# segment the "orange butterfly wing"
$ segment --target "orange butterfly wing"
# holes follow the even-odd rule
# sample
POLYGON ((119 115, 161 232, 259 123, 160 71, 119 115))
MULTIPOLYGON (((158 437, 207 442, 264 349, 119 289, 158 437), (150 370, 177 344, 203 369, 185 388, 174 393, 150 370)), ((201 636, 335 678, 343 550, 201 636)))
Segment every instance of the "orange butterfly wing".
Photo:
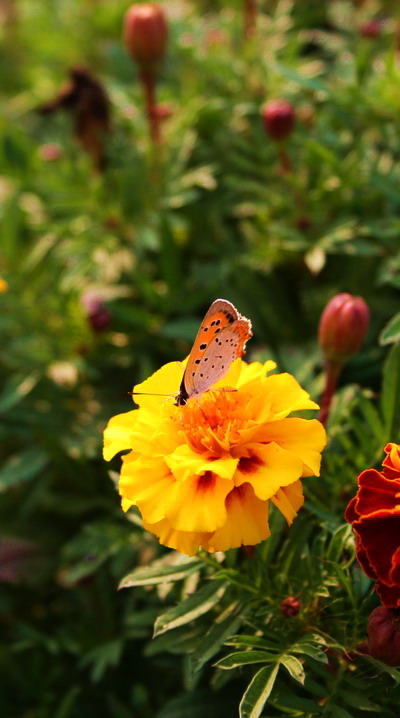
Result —
POLYGON ((217 299, 212 303, 203 320, 190 353, 177 399, 176 405, 184 405, 191 397, 200 397, 218 381, 225 376, 234 360, 244 354, 246 341, 252 337, 251 321, 239 314, 233 304, 223 299, 217 299))

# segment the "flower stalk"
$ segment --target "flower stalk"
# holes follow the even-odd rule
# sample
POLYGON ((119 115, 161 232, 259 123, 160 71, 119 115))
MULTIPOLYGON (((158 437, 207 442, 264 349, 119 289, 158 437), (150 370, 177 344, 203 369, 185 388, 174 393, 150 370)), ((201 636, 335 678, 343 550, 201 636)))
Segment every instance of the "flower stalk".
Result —
POLYGON ((151 4, 141 4, 130 7, 125 15, 124 28, 124 41, 128 52, 133 60, 137 63, 139 70, 139 78, 144 94, 146 113, 152 145, 157 146, 161 144, 161 135, 160 126, 161 114, 156 102, 156 82, 158 70, 165 56, 168 38, 168 28, 165 14, 160 6, 151 4))

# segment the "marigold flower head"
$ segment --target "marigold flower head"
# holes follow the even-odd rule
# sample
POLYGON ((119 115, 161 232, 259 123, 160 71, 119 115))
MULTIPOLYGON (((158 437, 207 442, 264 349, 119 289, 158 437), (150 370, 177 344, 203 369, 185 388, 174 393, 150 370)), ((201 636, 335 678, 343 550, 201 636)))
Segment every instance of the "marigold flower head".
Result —
POLYGON ((385 448, 386 456, 383 462, 383 470, 368 469, 362 472, 358 479, 359 488, 357 494, 350 502, 345 513, 345 518, 352 526, 356 536, 356 552, 357 558, 366 575, 375 582, 375 586, 383 605, 389 608, 400 608, 400 446, 390 442, 385 448))
MULTIPOLYGON (((115 416, 110 421, 104 433, 104 458, 109 461, 118 451, 129 450, 123 457, 119 486, 124 511, 136 505, 142 514, 144 527, 158 536, 160 543, 188 555, 194 555, 200 547, 211 553, 241 546, 255 545, 269 537, 268 516, 269 502, 274 503, 290 525, 303 503, 301 478, 319 474, 321 452, 326 442, 324 429, 318 420, 288 417, 294 411, 319 408, 292 376, 287 373, 268 375, 276 366, 274 362, 247 364, 239 358, 233 363, 229 373, 199 400, 189 400, 185 406, 176 406, 155 396, 134 396, 139 409, 115 416)), ((175 362, 166 365, 141 384, 135 387, 136 392, 177 393, 182 377, 182 368, 175 362)))

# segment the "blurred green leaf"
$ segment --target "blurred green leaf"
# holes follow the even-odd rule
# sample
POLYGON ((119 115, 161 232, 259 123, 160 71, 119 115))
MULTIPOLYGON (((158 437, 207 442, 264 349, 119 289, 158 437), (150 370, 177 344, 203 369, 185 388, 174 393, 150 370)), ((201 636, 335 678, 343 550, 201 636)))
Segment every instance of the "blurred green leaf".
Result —
POLYGON ((0 492, 13 488, 23 482, 30 481, 45 469, 49 461, 47 454, 41 448, 31 448, 17 454, 10 456, 5 463, 0 471, 0 492))
POLYGON ((400 340, 400 312, 392 318, 382 331, 379 338, 380 344, 383 345, 399 342, 400 340))
POLYGON ((24 377, 16 375, 9 380, 0 395, 0 412, 5 412, 15 406, 27 396, 34 388, 38 382, 40 377, 38 373, 34 372, 24 377))

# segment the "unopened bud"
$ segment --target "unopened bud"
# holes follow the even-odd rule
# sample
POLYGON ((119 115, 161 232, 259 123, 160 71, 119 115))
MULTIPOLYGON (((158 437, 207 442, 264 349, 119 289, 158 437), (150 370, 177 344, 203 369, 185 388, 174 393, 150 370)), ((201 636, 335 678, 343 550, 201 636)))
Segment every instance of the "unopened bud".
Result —
POLYGON ((278 141, 284 140, 290 135, 294 128, 295 122, 294 108, 291 104, 283 101, 269 101, 262 106, 262 117, 265 131, 273 140, 278 141))
POLYGON ((368 646, 369 652, 372 657, 382 661, 388 665, 393 666, 400 666, 400 613, 398 609, 387 608, 383 606, 378 606, 370 615, 368 621, 368 646))
POLYGON ((94 332, 98 333, 107 329, 111 322, 112 316, 109 310, 104 304, 100 297, 88 290, 88 291, 84 293, 81 299, 83 307, 89 323, 94 332))
POLYGON ((301 607, 301 602, 296 598, 291 596, 282 600, 280 607, 281 613, 286 617, 292 617, 297 616, 300 611, 301 607))
POLYGON ((365 21, 359 25, 359 33, 362 37, 373 39, 380 36, 382 34, 383 26, 383 21, 379 19, 372 19, 374 20, 365 21))
POLYGON ((355 297, 346 293, 342 293, 335 296, 326 306, 321 317, 319 327, 319 343, 325 358, 337 363, 342 364, 359 351, 367 333, 369 318, 368 306, 361 297, 355 297))
POLYGON ((132 58, 144 69, 151 69, 163 59, 166 51, 168 36, 168 28, 165 14, 163 10, 160 6, 151 4, 141 4, 130 7, 125 15, 124 26, 124 41, 127 49, 132 58))

